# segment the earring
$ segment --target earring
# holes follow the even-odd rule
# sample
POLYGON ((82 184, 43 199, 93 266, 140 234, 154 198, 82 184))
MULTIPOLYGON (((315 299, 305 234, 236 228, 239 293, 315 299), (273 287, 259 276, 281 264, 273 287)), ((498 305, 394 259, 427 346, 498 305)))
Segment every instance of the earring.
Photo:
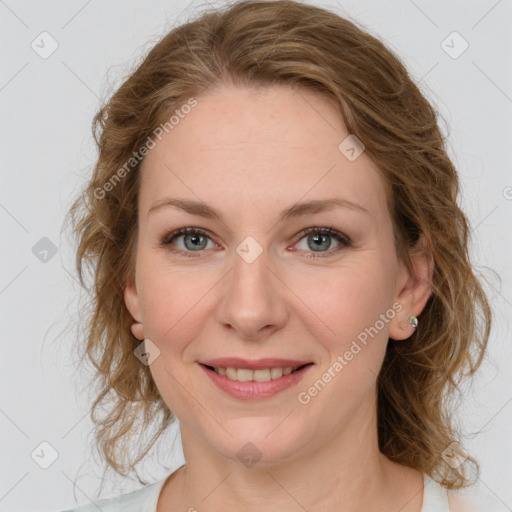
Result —
POLYGON ((418 324, 418 319, 417 317, 413 315, 408 320, 408 322, 412 325, 414 329, 416 329, 418 324))
POLYGON ((143 327, 142 323, 138 322, 136 322, 131 325, 131 331, 132 333, 137 339, 142 340, 144 339, 143 327))

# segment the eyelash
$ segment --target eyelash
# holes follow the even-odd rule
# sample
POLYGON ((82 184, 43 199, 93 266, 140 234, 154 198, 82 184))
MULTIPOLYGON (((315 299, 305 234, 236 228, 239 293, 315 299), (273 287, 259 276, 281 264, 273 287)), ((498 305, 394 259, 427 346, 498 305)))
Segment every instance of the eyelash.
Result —
MULTIPOLYGON (((315 226, 313 227, 307 228, 298 233, 298 242, 308 235, 313 233, 331 236, 340 243, 339 247, 324 253, 326 255, 305 256, 314 259, 329 257, 338 252, 344 248, 352 246, 352 242, 350 238, 344 235, 331 227, 323 227, 315 226)), ((182 235, 191 234, 197 234, 205 236, 211 240, 208 232, 201 228, 188 227, 179 229, 165 235, 161 240, 161 246, 165 248, 169 246, 175 239, 182 235)), ((172 249, 172 252, 183 254, 186 257, 199 257, 190 254, 195 251, 184 251, 172 249)), ((200 253, 204 251, 196 251, 200 253)))

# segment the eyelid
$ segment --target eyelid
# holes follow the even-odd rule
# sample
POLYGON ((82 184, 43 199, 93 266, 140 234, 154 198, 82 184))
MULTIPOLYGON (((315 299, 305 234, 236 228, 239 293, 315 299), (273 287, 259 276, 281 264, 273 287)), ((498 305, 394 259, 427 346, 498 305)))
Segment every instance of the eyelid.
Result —
POLYGON ((316 225, 309 227, 302 230, 296 235, 297 240, 301 239, 306 235, 312 232, 317 232, 321 234, 327 234, 331 236, 339 238, 343 240, 347 243, 351 243, 351 239, 346 235, 342 233, 336 229, 332 226, 323 226, 316 225))
POLYGON ((338 247, 324 252, 306 251, 309 255, 305 257, 308 258, 315 259, 332 257, 338 254, 344 248, 352 247, 353 243, 351 238, 338 230, 331 226, 319 226, 315 225, 304 229, 296 235, 296 241, 294 245, 296 244, 306 236, 311 233, 327 234, 338 241, 339 245, 338 247))
POLYGON ((162 245, 165 246, 171 243, 172 240, 180 236, 188 234, 193 234, 195 233, 200 234, 209 238, 213 241, 213 237, 210 232, 202 228, 192 226, 186 227, 173 230, 167 233, 162 237, 161 242, 162 245))

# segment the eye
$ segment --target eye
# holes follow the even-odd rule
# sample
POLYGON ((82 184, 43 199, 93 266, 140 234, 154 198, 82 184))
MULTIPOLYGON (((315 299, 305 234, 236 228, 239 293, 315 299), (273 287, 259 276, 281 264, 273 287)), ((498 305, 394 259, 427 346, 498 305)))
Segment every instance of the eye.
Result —
POLYGON ((325 257, 330 256, 334 253, 338 253, 342 249, 351 246, 352 243, 350 238, 330 227, 311 227, 304 230, 299 234, 300 238, 299 242, 305 239, 306 243, 306 248, 300 250, 306 250, 311 249, 315 253, 328 253, 325 255, 310 255, 305 257, 314 258, 325 257), (333 244, 331 243, 333 238, 338 244, 338 246, 331 250, 329 250, 333 244))
MULTIPOLYGON (((317 258, 330 256, 344 248, 352 245, 350 238, 330 227, 321 227, 315 226, 306 229, 299 233, 299 242, 306 239, 306 248, 301 248, 303 251, 317 253, 327 253, 323 254, 305 256, 311 258, 317 258), (338 245, 333 249, 331 249, 332 243, 333 238, 338 245)), ((209 240, 213 245, 218 247, 211 239, 207 231, 200 228, 186 227, 172 232, 164 236, 161 241, 161 247, 178 246, 177 240, 182 239, 183 247, 179 247, 170 249, 174 252, 179 253, 187 257, 199 257, 202 250, 213 247, 208 247, 209 240)))
POLYGON ((208 241, 211 240, 206 231, 200 228, 187 227, 172 232, 168 234, 162 239, 161 244, 162 246, 166 247, 176 243, 176 241, 182 238, 184 248, 178 247, 179 248, 173 252, 179 252, 188 257, 195 257, 195 255, 190 252, 200 252, 204 249, 208 248, 208 241))

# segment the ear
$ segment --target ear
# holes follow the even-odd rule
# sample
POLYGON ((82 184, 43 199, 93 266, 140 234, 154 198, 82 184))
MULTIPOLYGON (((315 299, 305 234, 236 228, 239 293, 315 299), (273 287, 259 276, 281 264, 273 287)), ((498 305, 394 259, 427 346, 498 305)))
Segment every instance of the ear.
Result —
MULTIPOLYGON (((410 264, 407 262, 400 261, 400 267, 397 275, 395 300, 400 303, 402 307, 390 323, 389 337, 395 340, 401 340, 409 338, 414 333, 414 328, 407 320, 412 316, 419 316, 426 304, 432 293, 432 279, 434 267, 434 262, 432 254, 427 245, 424 235, 422 234, 418 240, 414 248, 410 250, 410 264)), ((420 319, 418 329, 421 325, 420 319)))
POLYGON ((140 309, 139 299, 134 278, 131 278, 125 286, 124 291, 124 298, 125 304, 128 310, 135 322, 131 328, 133 335, 140 340, 144 339, 142 320, 140 309))

